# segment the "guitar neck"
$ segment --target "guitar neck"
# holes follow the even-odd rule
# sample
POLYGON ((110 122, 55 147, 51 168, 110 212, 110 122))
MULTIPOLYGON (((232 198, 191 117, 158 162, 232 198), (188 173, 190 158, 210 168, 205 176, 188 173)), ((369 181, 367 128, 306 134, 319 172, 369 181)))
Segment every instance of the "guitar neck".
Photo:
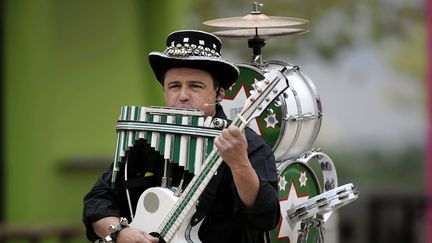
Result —
MULTIPOLYGON (((194 176, 180 197, 176 204, 171 210, 168 215, 162 223, 158 231, 161 237, 167 242, 171 239, 184 220, 187 214, 196 203, 198 199, 223 161, 223 160, 214 146, 212 151, 204 162, 198 174, 194 176)), ((236 117, 232 123, 232 125, 236 126, 243 130, 247 124, 246 120, 239 114, 236 117)))

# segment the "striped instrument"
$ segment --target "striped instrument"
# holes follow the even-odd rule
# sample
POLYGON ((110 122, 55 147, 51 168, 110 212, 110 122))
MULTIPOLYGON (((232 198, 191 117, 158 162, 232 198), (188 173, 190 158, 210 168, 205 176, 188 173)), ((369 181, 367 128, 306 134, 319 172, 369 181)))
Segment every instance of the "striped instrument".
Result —
POLYGON ((204 118, 204 112, 192 109, 183 109, 168 107, 160 107, 152 106, 148 107, 132 106, 122 106, 120 116, 116 126, 117 134, 117 139, 112 178, 112 187, 114 187, 117 175, 121 165, 124 161, 127 151, 134 146, 138 139, 145 139, 148 144, 162 155, 166 159, 173 163, 177 163, 182 166, 191 173, 196 174, 205 158, 213 149, 213 141, 215 137, 219 135, 221 131, 226 125, 226 121, 222 119, 208 117, 204 118))

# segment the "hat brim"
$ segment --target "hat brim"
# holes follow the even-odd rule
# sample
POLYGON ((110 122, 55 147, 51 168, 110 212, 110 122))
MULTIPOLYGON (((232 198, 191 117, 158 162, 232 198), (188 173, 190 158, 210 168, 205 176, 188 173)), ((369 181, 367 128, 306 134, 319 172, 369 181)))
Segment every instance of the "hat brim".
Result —
POLYGON ((165 72, 169 69, 179 67, 194 68, 206 71, 212 74, 219 81, 222 88, 227 89, 233 85, 237 79, 239 74, 239 70, 236 66, 221 58, 207 57, 199 56, 177 57, 169 56, 164 53, 160 52, 151 52, 149 55, 149 61, 155 75, 158 81, 163 85, 163 81, 162 79, 165 72))

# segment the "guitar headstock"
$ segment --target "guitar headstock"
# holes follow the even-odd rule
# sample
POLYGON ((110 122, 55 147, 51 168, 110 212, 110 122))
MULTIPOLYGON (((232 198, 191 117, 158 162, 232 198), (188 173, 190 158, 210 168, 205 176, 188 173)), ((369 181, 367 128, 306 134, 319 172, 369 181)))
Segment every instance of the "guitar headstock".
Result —
POLYGON ((266 108, 270 103, 285 91, 289 86, 287 78, 282 73, 287 68, 285 68, 280 71, 278 70, 272 70, 268 73, 264 74, 265 78, 254 85, 254 90, 246 101, 244 107, 240 113, 241 116, 248 122, 254 118, 259 116, 266 108))

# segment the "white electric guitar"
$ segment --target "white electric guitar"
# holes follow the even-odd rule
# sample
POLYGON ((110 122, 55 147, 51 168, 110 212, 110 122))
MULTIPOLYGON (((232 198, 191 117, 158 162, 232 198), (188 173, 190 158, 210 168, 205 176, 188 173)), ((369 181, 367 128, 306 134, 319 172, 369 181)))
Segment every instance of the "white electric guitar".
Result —
MULTIPOLYGON (((212 151, 203 163, 199 172, 195 175, 186 188, 179 197, 175 196, 173 191, 167 188, 157 187, 150 188, 143 192, 138 201, 135 216, 130 225, 130 226, 152 234, 160 239, 160 242, 200 242, 197 235, 199 224, 192 228, 190 221, 195 211, 195 207, 198 199, 219 167, 223 160, 214 146, 212 151)), ((243 130, 247 123, 262 113, 268 105, 286 89, 288 88, 288 81, 282 73, 286 71, 285 67, 282 71, 273 70, 265 75, 265 79, 259 82, 255 85, 254 92, 246 101, 244 107, 241 112, 237 115, 232 124, 243 130)))

